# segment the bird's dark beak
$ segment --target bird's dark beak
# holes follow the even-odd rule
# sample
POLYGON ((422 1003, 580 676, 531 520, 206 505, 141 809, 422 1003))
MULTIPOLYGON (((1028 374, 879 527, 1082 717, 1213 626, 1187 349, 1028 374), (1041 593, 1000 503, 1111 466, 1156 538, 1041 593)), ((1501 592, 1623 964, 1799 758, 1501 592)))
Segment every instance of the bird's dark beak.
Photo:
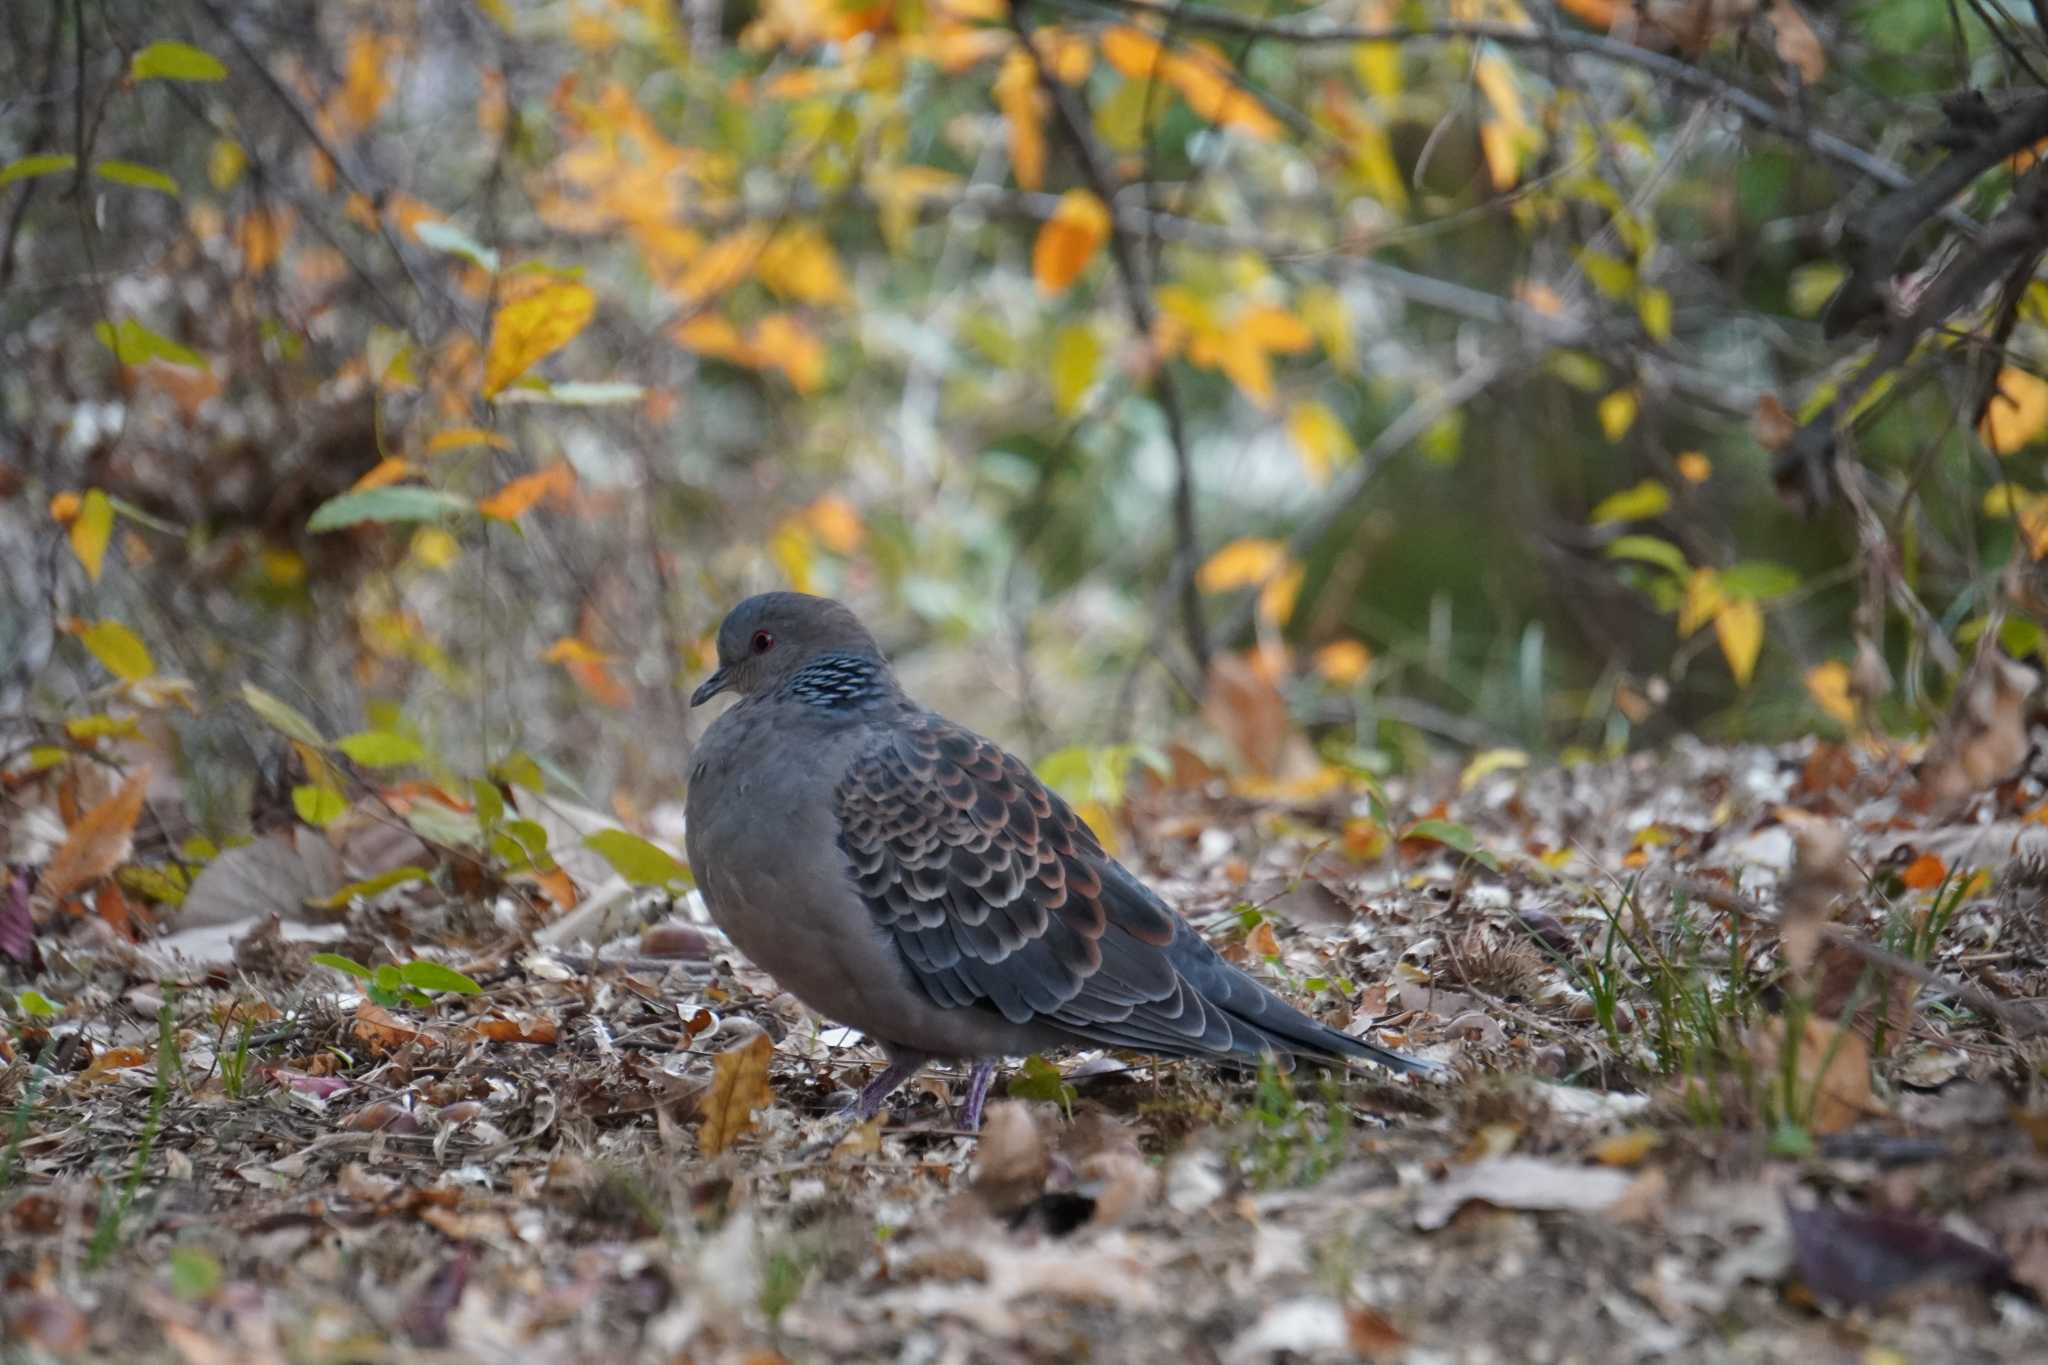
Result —
POLYGON ((691 695, 690 704, 693 708, 702 704, 729 688, 731 681, 728 670, 720 667, 691 695))

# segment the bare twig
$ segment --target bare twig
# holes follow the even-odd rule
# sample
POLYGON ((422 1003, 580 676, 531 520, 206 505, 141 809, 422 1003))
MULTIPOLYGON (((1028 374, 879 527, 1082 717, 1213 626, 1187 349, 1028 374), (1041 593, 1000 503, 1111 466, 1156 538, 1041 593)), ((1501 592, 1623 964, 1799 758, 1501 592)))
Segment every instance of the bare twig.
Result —
MULTIPOLYGON (((1968 1006, 2018 1028, 2031 1032, 2041 1026, 2043 1019, 1968 983, 1950 979, 1915 961, 1857 937, 1839 925, 1827 924, 1820 930, 1825 941, 1843 948, 1873 966, 1902 975, 1956 998, 1968 1006)), ((1729 888, 1691 879, 1678 881, 1674 888, 1715 908, 1754 923, 1781 928, 1781 918, 1753 899, 1729 888)))
MULTIPOLYGON (((1181 606, 1184 633, 1199 674, 1206 677, 1211 649, 1195 572, 1199 561, 1199 533, 1196 518, 1192 456, 1182 405, 1170 369, 1162 360, 1150 370, 1150 385, 1165 418, 1176 469, 1172 511, 1175 531, 1175 552, 1172 573, 1181 606)), ((1118 197, 1114 179, 1095 140, 1084 108, 1079 108, 1079 99, 1049 68, 1035 44, 1020 5, 1013 3, 1008 10, 1012 28, 1036 69, 1040 87, 1055 113, 1057 122, 1093 192, 1106 207, 1114 205, 1118 197)), ((1156 318, 1148 285, 1143 277, 1127 228, 1112 210, 1109 245, 1135 329, 1142 340, 1155 336, 1156 318)))

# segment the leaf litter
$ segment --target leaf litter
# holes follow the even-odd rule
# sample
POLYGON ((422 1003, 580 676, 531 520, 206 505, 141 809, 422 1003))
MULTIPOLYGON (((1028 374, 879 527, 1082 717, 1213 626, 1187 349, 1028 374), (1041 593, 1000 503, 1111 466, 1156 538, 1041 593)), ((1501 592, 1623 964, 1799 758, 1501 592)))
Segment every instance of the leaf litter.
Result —
POLYGON ((2048 1110, 2039 1090, 2048 970, 2048 775, 2012 758, 2014 714, 1996 685, 1918 764, 1877 746, 1705 747, 1555 769, 1506 762, 1369 789, 1309 777, 1267 733, 1239 735, 1264 775, 1236 789, 1177 757, 1123 794, 1125 856, 1228 955, 1328 1020, 1452 1065, 1455 1081, 1425 1085, 1372 1072, 1238 1072, 1096 1052, 1010 1070, 977 1138, 953 1128, 964 1073, 927 1077, 881 1119, 852 1125, 840 1110, 885 1061, 859 1036, 820 1023, 729 951, 691 894, 636 892, 580 867, 578 911, 561 912, 439 868, 425 845, 330 857, 272 841, 234 860, 238 890, 195 907, 227 933, 152 970, 96 899, 132 851, 122 783, 74 811, 60 896, 17 869, 2 895, 16 1009, 0 1023, 0 1304, 9 1335, 55 1358, 167 1353, 185 1359, 677 1357, 763 1361, 897 1358, 1168 1359, 1832 1358, 1846 1337, 1865 1358, 2011 1358, 2040 1336, 2048 1263, 2048 1110), (427 962, 479 989, 380 1005, 314 951, 364 964, 427 962), (351 877, 374 889, 325 912, 309 903, 351 877), (325 918, 317 945, 280 929, 325 918))

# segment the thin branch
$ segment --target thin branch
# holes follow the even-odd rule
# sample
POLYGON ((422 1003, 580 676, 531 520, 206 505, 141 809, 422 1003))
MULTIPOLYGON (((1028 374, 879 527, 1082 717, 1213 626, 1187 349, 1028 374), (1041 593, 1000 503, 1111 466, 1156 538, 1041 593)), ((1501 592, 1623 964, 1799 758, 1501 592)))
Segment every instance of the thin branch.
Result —
MULTIPOLYGON (((1902 975, 1956 998, 1968 1006, 2031 1034, 2044 1022, 2040 1015, 2032 1015, 1974 985, 1947 978, 1916 961, 1867 942, 1837 924, 1821 925, 1821 937, 1827 942, 1845 949, 1873 966, 1902 975)), ((1758 924, 1782 929, 1781 919, 1758 902, 1732 889, 1697 880, 1679 880, 1674 888, 1719 910, 1758 924)))
MULTIPOLYGON (((1685 61, 1606 36, 1566 29, 1542 29, 1493 21, 1449 21, 1408 27, 1340 25, 1317 21, 1260 21, 1192 5, 1169 6, 1154 0, 1045 0, 1056 7, 1083 12, 1117 11, 1161 17, 1174 12, 1181 27, 1249 36, 1298 45, 1484 40, 1501 45, 1592 57, 1642 69, 1668 88, 1719 101, 1750 121, 1889 188, 1902 190, 1915 182, 1905 170, 1833 133, 1810 127, 1801 115, 1783 110, 1746 88, 1685 61)), ((1942 215, 1964 231, 1974 227, 1974 220, 1960 210, 1949 209, 1942 215)))
MULTIPOLYGON (((1185 418, 1171 371, 1162 358, 1151 370, 1150 385, 1164 416, 1174 457, 1176 473, 1172 508, 1176 546, 1172 573, 1181 603, 1183 627, 1198 672, 1206 678, 1211 647, 1195 572, 1199 562, 1199 537, 1194 498, 1194 471, 1185 418)), ((1094 138, 1084 109, 1076 110, 1077 99, 1049 68, 1034 41, 1020 4, 1011 3, 1008 12, 1013 31, 1033 62, 1041 88, 1089 186, 1106 208, 1115 204, 1118 197, 1116 185, 1094 138)), ((1122 219, 1112 209, 1109 245, 1138 337, 1148 340, 1156 334, 1156 318, 1150 293, 1122 219)))

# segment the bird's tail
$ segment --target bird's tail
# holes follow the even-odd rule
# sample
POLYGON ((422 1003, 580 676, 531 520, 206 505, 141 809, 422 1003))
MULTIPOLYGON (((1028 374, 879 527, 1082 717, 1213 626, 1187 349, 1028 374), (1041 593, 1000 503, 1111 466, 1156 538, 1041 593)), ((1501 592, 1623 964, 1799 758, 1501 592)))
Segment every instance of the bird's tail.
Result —
POLYGON ((1431 1077, 1441 1077, 1449 1075, 1449 1068, 1442 1064, 1389 1049, 1325 1026, 1321 1033, 1330 1051, 1346 1057, 1365 1059, 1401 1074, 1431 1077))

